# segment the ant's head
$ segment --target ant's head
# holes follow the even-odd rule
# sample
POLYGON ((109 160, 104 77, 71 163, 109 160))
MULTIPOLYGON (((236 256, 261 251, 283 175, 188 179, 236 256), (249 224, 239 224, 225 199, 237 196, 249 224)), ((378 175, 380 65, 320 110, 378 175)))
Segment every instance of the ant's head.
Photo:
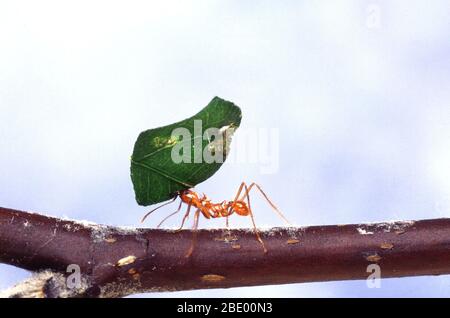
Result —
POLYGON ((179 195, 183 201, 187 202, 190 200, 199 200, 199 197, 197 193, 191 189, 186 189, 179 192, 179 195))
POLYGON ((185 189, 183 190, 182 190, 178 192, 178 196, 184 196, 182 195, 186 196, 187 195, 196 194, 193 190, 189 189, 185 189))

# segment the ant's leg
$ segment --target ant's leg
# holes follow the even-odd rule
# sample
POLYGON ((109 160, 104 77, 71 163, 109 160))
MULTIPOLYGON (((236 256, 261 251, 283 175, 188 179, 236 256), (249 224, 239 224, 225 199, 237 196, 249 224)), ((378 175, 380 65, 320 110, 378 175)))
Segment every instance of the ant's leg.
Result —
POLYGON ((245 185, 245 182, 242 182, 239 187, 235 197, 234 201, 237 201, 238 200, 243 189, 245 185))
POLYGON ((245 192, 246 197, 247 199, 248 209, 251 219, 255 233, 257 239, 263 247, 264 253, 267 253, 267 250, 264 243, 261 238, 255 222, 253 213, 251 209, 250 198, 249 193, 249 189, 245 183, 243 183, 246 191, 245 192))
POLYGON ((189 216, 192 205, 192 198, 188 205, 187 210, 183 218, 181 226, 176 231, 176 232, 181 231, 183 227, 185 222, 188 217, 189 216))
POLYGON ((246 191, 246 193, 250 192, 253 187, 256 186, 257 188, 276 213, 289 225, 292 226, 292 224, 274 204, 268 197, 266 194, 258 184, 254 183, 252 183, 248 188, 246 191))
POLYGON ((149 212, 145 214, 143 218, 141 219, 141 223, 143 223, 148 216, 152 213, 160 208, 161 208, 173 202, 177 199, 178 196, 179 195, 175 196, 172 200, 161 205, 156 208, 155 208, 149 212))
POLYGON ((177 210, 166 217, 158 224, 157 228, 159 228, 167 219, 176 214, 181 210, 181 208, 183 201, 180 201, 180 203, 177 210))
MULTIPOLYGON (((240 185, 236 194, 233 202, 236 202, 238 200, 245 185, 245 182, 242 182, 240 185)), ((228 215, 231 215, 233 209, 231 204, 230 207, 228 209, 228 215)))
POLYGON ((201 210, 199 209, 197 209, 194 215, 193 235, 192 242, 190 247, 188 251, 185 256, 186 258, 190 257, 193 252, 196 243, 197 237, 197 233, 199 221, 199 218, 201 210))

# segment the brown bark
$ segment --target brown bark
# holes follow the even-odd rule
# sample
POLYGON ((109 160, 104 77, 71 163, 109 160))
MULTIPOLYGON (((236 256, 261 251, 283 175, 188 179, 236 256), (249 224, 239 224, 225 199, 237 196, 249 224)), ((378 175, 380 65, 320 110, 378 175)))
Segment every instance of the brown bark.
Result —
MULTIPOLYGON (((379 264, 382 277, 393 277, 450 274, 450 219, 439 219, 405 222, 392 222, 365 224, 317 226, 297 228, 275 228, 260 232, 268 251, 265 255, 252 230, 234 229, 200 230, 193 254, 189 258, 184 257, 192 242, 192 231, 184 230, 179 232, 155 229, 128 229, 59 219, 36 214, 0 208, 0 262, 35 271, 46 271, 37 276, 38 281, 37 294, 43 297, 119 297, 135 293, 246 286, 339 280, 364 279, 368 278, 367 265, 379 264), (80 289, 72 290, 66 286, 67 267, 71 264, 77 264, 81 270, 83 284, 80 289)), ((11 291, 6 296, 25 297, 29 282, 11 291)))

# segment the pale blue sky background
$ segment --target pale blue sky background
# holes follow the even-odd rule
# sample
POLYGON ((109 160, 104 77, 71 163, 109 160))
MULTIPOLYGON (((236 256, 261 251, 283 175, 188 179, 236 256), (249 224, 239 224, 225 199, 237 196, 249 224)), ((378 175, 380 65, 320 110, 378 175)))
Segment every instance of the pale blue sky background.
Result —
MULTIPOLYGON (((217 95, 241 105, 243 112, 242 129, 279 128, 279 171, 263 175, 256 164, 225 164, 215 176, 197 187, 215 200, 230 199, 241 181, 258 181, 294 224, 303 225, 448 217, 450 209, 450 1, 106 1, 0 1, 0 206, 118 225, 138 226, 140 217, 149 209, 136 205, 129 175, 129 159, 135 139, 140 131, 176 121, 192 115, 217 95), (379 25, 373 25, 373 15, 378 13, 379 25)), ((286 297, 337 297, 450 296, 450 276, 383 280, 381 289, 367 289, 365 281, 318 283, 145 295, 149 296, 286 297)), ((254 210, 261 226, 278 226, 283 224, 263 202, 254 198, 254 210)), ((29 276, 26 271, 0 265, 0 289, 29 276)), ((147 226, 156 225, 172 208, 151 218, 147 226)), ((234 218, 234 226, 249 226, 249 220, 234 218)), ((204 226, 223 226, 220 222, 203 222, 204 226)), ((167 226, 179 224, 174 218, 167 226)))

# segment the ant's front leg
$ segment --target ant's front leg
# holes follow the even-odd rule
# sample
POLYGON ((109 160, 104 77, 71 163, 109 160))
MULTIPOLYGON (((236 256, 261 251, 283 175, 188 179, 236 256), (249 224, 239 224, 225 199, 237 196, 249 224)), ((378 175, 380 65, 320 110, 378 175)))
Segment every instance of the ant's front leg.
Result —
POLYGON ((185 222, 189 216, 192 205, 192 199, 191 199, 188 205, 187 210, 183 218, 181 226, 180 225, 179 229, 175 230, 175 232, 177 232, 181 231, 183 227, 185 222))
POLYGON ((178 195, 176 195, 172 200, 161 205, 153 209, 144 215, 142 219, 141 218, 141 223, 143 223, 147 217, 155 211, 167 205, 172 203, 173 202, 177 199, 178 195))
POLYGON ((197 237, 197 233, 199 221, 199 218, 201 210, 199 209, 197 209, 194 215, 193 235, 191 245, 185 256, 187 258, 189 258, 193 252, 196 243, 197 237))
POLYGON ((159 227, 168 219, 172 216, 178 213, 181 209, 181 208, 183 201, 180 201, 180 203, 176 211, 172 213, 166 217, 158 224, 157 228, 161 228, 159 227))

